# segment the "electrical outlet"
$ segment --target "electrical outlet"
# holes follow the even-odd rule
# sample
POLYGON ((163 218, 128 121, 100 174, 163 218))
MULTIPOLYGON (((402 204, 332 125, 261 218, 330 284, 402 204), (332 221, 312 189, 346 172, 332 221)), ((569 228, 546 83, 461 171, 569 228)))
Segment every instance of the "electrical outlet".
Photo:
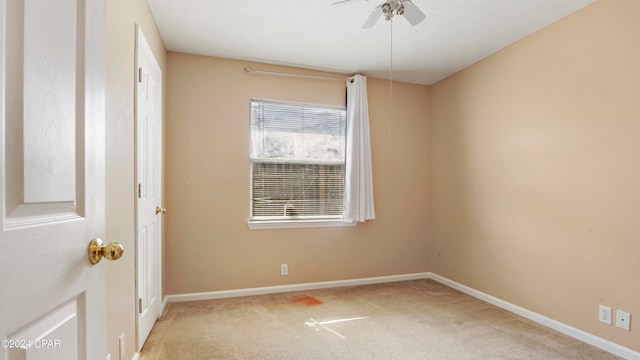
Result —
POLYGON ((288 264, 281 264, 281 275, 288 275, 288 264))
POLYGON ((599 321, 610 325, 612 324, 612 311, 611 307, 608 307, 603 305, 599 305, 599 321))
POLYGON ((123 360, 124 359, 125 351, 125 335, 123 332, 119 338, 119 360, 123 360))
POLYGON ((616 327, 630 332, 630 328, 631 314, 627 312, 621 310, 617 310, 616 313, 616 327))

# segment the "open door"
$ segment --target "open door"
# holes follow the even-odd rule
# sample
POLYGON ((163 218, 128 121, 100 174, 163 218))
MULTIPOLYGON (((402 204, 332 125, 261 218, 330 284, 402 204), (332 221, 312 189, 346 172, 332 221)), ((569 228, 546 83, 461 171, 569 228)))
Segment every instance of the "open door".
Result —
MULTIPOLYGON (((104 189, 105 105, 104 64, 105 0, 0 0, 0 191, 0 272, 2 279, 0 290, 0 359, 106 359, 105 262, 92 265, 89 260, 88 248, 90 241, 104 236, 104 189)), ((95 255, 103 254, 99 247, 95 255)))
POLYGON ((138 349, 140 351, 160 313, 161 301, 161 262, 162 216, 166 211, 162 206, 162 184, 161 180, 162 148, 162 75, 161 70, 139 26, 137 32, 136 62, 138 71, 136 85, 136 175, 138 190, 137 194, 136 225, 137 230, 136 245, 136 254, 138 309, 137 329, 138 349))

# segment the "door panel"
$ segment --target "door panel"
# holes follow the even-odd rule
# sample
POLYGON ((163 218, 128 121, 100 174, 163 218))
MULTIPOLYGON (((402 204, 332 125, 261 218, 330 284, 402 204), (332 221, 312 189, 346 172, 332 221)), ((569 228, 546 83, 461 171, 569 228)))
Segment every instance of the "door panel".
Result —
POLYGON ((74 0, 26 1, 24 5, 23 41, 24 87, 24 203, 71 202, 75 201, 75 142, 68 140, 76 137, 76 104, 80 103, 77 98, 76 81, 83 82, 83 65, 78 63, 77 51, 82 55, 83 46, 76 41, 83 36, 78 36, 78 23, 83 21, 84 14, 77 14, 77 7, 83 5, 74 0))
POLYGON ((83 184, 82 164, 76 164, 77 158, 84 158, 80 130, 86 114, 83 110, 84 56, 84 24, 86 12, 78 13, 78 9, 85 9, 84 0, 44 1, 8 1, 4 4, 7 36, 3 36, 6 46, 4 87, 5 91, 5 166, 6 171, 5 196, 5 226, 9 228, 65 220, 81 216, 79 205, 84 191, 76 187, 83 184))
POLYGON ((104 236, 104 0, 0 0, 0 184, 0 271, 3 281, 0 291, 0 359, 44 358, 49 359, 106 359, 104 264, 89 265, 87 250, 90 239, 104 236))
POLYGON ((55 352, 56 357, 62 359, 79 359, 79 351, 78 347, 66 346, 62 346, 76 342, 80 335, 79 332, 82 321, 79 317, 80 302, 82 302, 82 297, 73 299, 50 313, 44 315, 18 332, 9 335, 8 339, 15 339, 18 343, 12 344, 13 346, 9 348, 9 359, 48 359, 50 354, 55 352), (30 339, 23 341, 21 339, 30 339))

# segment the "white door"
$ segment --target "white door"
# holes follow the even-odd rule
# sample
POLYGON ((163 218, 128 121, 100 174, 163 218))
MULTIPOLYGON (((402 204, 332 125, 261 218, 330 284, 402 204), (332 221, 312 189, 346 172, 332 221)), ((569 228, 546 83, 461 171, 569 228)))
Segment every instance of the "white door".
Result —
POLYGON ((106 359, 105 262, 91 266, 88 257, 89 240, 104 236, 104 105, 104 60, 105 0, 0 0, 0 279, 0 359, 106 359))
POLYGON ((137 57, 138 79, 136 89, 136 150, 138 194, 137 205, 137 240, 136 238, 138 313, 138 350, 141 349, 158 317, 160 312, 161 292, 161 215, 166 211, 162 208, 161 189, 161 93, 162 74, 161 70, 140 28, 137 28, 137 57))

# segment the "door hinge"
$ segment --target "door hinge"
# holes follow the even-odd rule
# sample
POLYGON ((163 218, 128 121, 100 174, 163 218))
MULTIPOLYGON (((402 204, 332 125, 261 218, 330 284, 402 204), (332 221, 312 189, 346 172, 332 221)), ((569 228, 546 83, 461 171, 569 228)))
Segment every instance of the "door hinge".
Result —
POLYGON ((138 304, 139 308, 139 312, 141 315, 142 311, 142 298, 139 298, 138 304))
POLYGON ((142 198, 142 183, 139 183, 138 186, 138 198, 142 198))
POLYGON ((138 82, 142 83, 142 67, 139 67, 138 72, 138 82))

